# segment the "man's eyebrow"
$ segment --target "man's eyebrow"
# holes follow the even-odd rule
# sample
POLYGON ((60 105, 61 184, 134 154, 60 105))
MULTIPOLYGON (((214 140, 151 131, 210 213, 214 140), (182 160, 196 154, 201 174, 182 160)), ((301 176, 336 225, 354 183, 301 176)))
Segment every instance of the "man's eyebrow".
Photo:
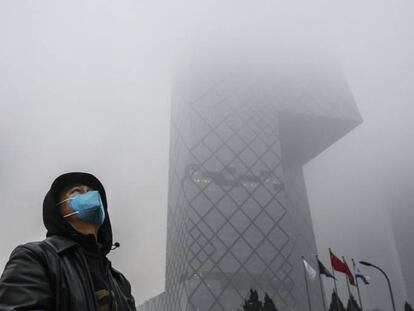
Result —
POLYGON ((72 185, 71 185, 67 187, 65 187, 67 188, 62 191, 64 192, 71 192, 77 189, 83 185, 81 184, 74 184, 72 185))
POLYGON ((80 187, 80 185, 72 187, 69 189, 69 192, 72 192, 76 190, 80 190, 81 185, 80 187))

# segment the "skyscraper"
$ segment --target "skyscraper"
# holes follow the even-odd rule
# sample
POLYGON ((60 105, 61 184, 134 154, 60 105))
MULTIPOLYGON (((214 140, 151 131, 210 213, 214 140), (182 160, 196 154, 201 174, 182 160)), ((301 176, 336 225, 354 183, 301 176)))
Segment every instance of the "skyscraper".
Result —
MULTIPOLYGON (((281 310, 307 310, 307 304, 301 256, 305 256, 315 267, 316 246, 307 198, 302 166, 362 121, 341 71, 334 66, 278 66, 274 64, 229 64, 225 62, 210 62, 190 66, 181 72, 174 87, 172 104, 167 247, 166 294, 164 298, 166 310, 226 311, 239 309, 251 287, 261 294, 267 293, 281 310)), ((312 304, 315 310, 323 310, 319 286, 311 286, 312 304)))

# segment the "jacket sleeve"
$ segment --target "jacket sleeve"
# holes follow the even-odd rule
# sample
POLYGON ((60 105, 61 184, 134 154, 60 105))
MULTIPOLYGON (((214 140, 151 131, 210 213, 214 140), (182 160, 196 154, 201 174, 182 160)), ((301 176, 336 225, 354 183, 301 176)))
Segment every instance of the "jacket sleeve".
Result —
POLYGON ((128 294, 129 296, 127 300, 128 302, 129 307, 134 311, 136 311, 136 305, 135 300, 132 294, 130 282, 122 275, 125 280, 125 283, 127 288, 128 294))
POLYGON ((22 245, 17 247, 12 253, 8 262, 0 279, 0 310, 8 311, 27 310, 43 310, 48 311, 54 309, 53 298, 47 271, 42 261, 41 256, 36 254, 26 246, 22 245))
POLYGON ((122 273, 115 269, 111 267, 113 275, 122 289, 123 294, 124 293, 129 309, 130 310, 136 311, 136 307, 135 300, 132 294, 130 282, 127 279, 122 273))

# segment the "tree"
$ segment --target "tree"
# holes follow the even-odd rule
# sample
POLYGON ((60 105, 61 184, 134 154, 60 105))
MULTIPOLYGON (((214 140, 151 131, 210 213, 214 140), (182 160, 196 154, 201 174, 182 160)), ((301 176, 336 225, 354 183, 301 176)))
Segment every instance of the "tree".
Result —
POLYGON ((404 309, 404 311, 414 311, 410 304, 407 302, 405 302, 404 309))
POLYGON ((329 311, 346 311, 346 310, 342 302, 338 296, 337 295, 335 291, 333 291, 331 298, 331 302, 329 307, 329 311), (338 307, 339 305, 339 309, 338 307))
POLYGON ((278 311, 272 299, 265 293, 263 309, 263 311, 278 311))
POLYGON ((243 306, 242 306, 244 311, 263 311, 263 305, 261 301, 259 299, 258 293, 256 290, 252 289, 250 289, 250 292, 249 299, 244 302, 243 306))
POLYGON ((352 294, 348 300, 348 302, 346 310, 349 311, 361 311, 361 309, 354 297, 352 294))

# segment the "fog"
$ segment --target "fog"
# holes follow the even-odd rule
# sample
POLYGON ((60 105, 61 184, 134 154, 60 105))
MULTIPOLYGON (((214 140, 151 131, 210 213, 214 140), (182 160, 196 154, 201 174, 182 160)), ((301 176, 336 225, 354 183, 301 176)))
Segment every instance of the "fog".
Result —
MULTIPOLYGON (((43 198, 55 177, 67 171, 86 171, 95 174, 106 187, 115 241, 120 241, 121 247, 109 255, 114 265, 130 279, 138 303, 162 292, 164 287, 171 89, 174 84, 174 77, 184 60, 191 56, 201 57, 216 54, 244 56, 249 60, 262 57, 280 49, 323 52, 340 64, 364 122, 305 166, 305 176, 319 254, 324 263, 329 264, 328 247, 345 257, 374 262, 390 273, 399 310, 406 299, 414 303, 414 269, 408 265, 414 253, 410 240, 414 230, 410 228, 414 198, 414 148, 411 143, 414 115, 413 91, 414 71, 413 15, 414 5, 411 1, 268 1, 75 1, 4 1, 0 2, 0 162, 1 233, 0 268, 4 267, 10 253, 16 245, 29 241, 43 239, 45 233, 41 214, 43 198)), ((365 308, 391 309, 385 280, 375 271, 367 268, 363 271, 371 276, 372 285, 361 288, 365 308)), ((325 285, 328 295, 333 285, 326 280, 325 285)), ((344 301, 346 289, 341 287, 339 292, 344 301)))

